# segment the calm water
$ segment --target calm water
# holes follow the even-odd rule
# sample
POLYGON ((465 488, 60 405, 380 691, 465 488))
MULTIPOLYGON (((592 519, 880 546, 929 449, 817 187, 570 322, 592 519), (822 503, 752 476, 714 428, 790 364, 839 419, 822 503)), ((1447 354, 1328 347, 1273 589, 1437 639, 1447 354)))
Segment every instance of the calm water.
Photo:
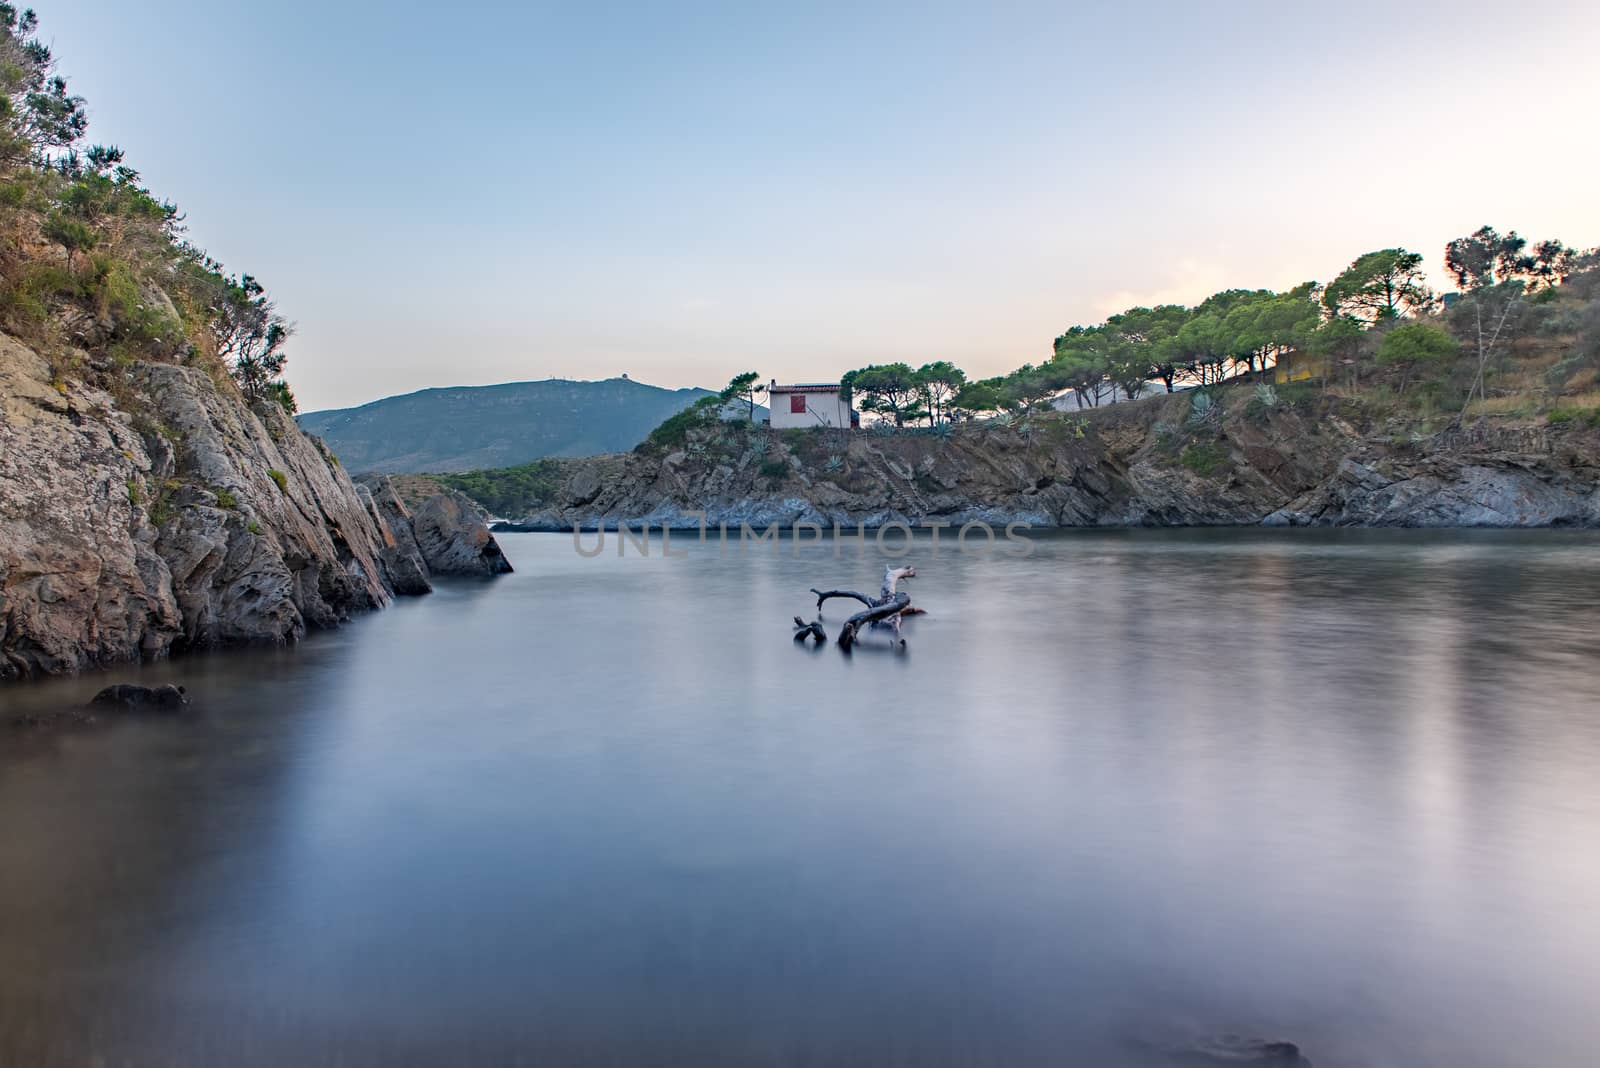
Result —
MULTIPOLYGON (((1034 555, 914 551, 913 595, 930 613, 907 626, 908 650, 795 647, 789 617, 812 614, 811 585, 877 587, 882 558, 826 548, 682 559, 580 558, 562 535, 504 535, 518 573, 490 585, 454 585, 288 651, 185 659, 111 679, 184 680, 197 700, 193 716, 69 731, 0 733, 0 1065, 1163 1064, 1159 1050, 1227 1031, 1297 1041, 1317 1066, 1594 1064, 1600 1029, 1600 540, 1591 535, 1334 534, 1233 532, 1070 534, 1038 541, 1034 555)), ((80 702, 107 677, 0 690, 6 709, 80 702)))

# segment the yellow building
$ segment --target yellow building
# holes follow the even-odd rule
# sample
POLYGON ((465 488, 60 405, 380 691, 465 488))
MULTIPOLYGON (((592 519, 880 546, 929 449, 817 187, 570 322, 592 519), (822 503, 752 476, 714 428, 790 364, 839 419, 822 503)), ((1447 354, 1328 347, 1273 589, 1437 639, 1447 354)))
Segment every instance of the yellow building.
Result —
POLYGON ((1326 372, 1326 363, 1325 358, 1295 350, 1284 353, 1278 358, 1274 371, 1274 382, 1278 384, 1286 384, 1324 376, 1326 372))

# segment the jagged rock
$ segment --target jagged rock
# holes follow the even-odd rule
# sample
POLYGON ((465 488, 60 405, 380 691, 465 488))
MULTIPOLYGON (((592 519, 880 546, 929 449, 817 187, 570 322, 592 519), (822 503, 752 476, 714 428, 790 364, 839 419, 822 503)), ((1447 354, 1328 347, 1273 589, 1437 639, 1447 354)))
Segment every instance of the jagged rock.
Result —
MULTIPOLYGON (((601 488, 600 478, 592 471, 585 469, 576 473, 566 486, 566 491, 570 500, 577 505, 589 504, 599 493, 601 488)), ((675 453, 674 456, 682 456, 682 453, 675 453)))
POLYGON ((159 708, 169 710, 179 708, 188 704, 185 687, 170 684, 154 687, 129 684, 116 684, 102 689, 91 700, 90 704, 98 706, 114 705, 130 708, 159 708))
POLYGON ((1571 525, 1590 526, 1600 523, 1600 492, 1591 478, 1581 480, 1547 465, 1522 466, 1511 457, 1492 455, 1453 463, 1436 455, 1379 465, 1345 459, 1332 477, 1291 506, 1292 514, 1308 517, 1319 525, 1437 527, 1443 526, 1496 527, 1571 525))
POLYGON ((104 391, 58 381, 42 357, 9 337, 0 334, 0 678, 69 672, 92 663, 163 655, 182 634, 182 620, 168 567, 155 548, 156 535, 132 497, 146 484, 151 461, 129 418, 104 391))
POLYGON ((380 554, 380 563, 394 591, 401 595, 423 595, 433 590, 428 578, 428 568, 416 543, 412 531, 410 514, 388 476, 366 477, 356 488, 373 519, 384 531, 387 540, 380 554))
POLYGON ((334 626, 357 612, 384 606, 391 599, 378 563, 384 537, 369 516, 349 477, 275 405, 256 412, 196 370, 164 364, 142 367, 144 393, 165 436, 175 441, 176 465, 183 481, 215 497, 215 503, 180 508, 160 526, 158 550, 171 567, 184 621, 185 645, 202 646, 261 641, 294 641, 309 628, 334 626))
POLYGON ((0 678, 72 672, 100 664, 162 657, 179 649, 247 642, 285 642, 389 602, 392 587, 384 558, 394 537, 369 509, 344 471, 277 407, 253 412, 232 389, 194 368, 149 364, 104 369, 116 391, 57 376, 37 352, 0 333, 0 678))
POLYGON ((416 551, 394 546, 383 549, 381 556, 381 562, 397 595, 414 596, 430 593, 433 588, 428 576, 427 568, 416 551))
POLYGON ((446 491, 425 499, 414 512, 407 508, 391 478, 385 475, 363 476, 363 483, 376 509, 394 535, 397 567, 421 570, 422 575, 470 575, 487 576, 510 572, 512 568, 488 528, 476 504, 458 491, 446 491))
POLYGON ((425 501, 412 516, 412 531, 417 545, 430 571, 435 574, 491 576, 511 572, 512 567, 480 516, 474 503, 459 491, 449 491, 425 501))
POLYGON ((1090 418, 1032 417, 1028 430, 996 423, 960 427, 947 434, 862 432, 795 439, 770 432, 763 456, 786 459, 790 471, 778 478, 764 475, 748 440, 730 444, 721 428, 691 431, 685 447, 664 456, 645 447, 630 454, 558 461, 564 472, 553 495, 504 525, 507 530, 613 529, 620 521, 697 528, 701 510, 708 526, 808 522, 851 528, 902 520, 913 525, 1022 522, 1037 526, 1365 525, 1436 526, 1600 526, 1600 436, 1532 427, 1450 429, 1426 439, 1402 438, 1386 425, 1364 423, 1359 405, 1329 397, 1254 413, 1234 395, 1218 390, 1222 415, 1201 429, 1187 425, 1188 397, 1162 395, 1100 409, 1090 418))

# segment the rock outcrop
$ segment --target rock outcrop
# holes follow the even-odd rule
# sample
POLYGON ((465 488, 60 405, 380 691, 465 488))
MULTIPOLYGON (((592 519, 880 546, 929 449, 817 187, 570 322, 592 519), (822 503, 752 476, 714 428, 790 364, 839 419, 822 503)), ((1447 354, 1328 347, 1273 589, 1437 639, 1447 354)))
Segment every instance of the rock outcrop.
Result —
POLYGON ((508 526, 512 529, 565 530, 631 523, 686 528, 717 524, 863 526, 1025 522, 1034 526, 1304 525, 1495 526, 1600 525, 1600 433, 1533 426, 1480 430, 1449 429, 1423 437, 1365 416, 1357 405, 1317 394, 1269 406, 1252 403, 1248 387, 1211 391, 1217 399, 1203 419, 1194 417, 1187 394, 1155 397, 1080 415, 1057 415, 936 432, 773 431, 735 426, 693 430, 681 448, 560 462, 556 491, 508 526))
MULTIPOLYGON (((96 665, 160 657, 186 649, 242 643, 284 643, 388 603, 393 594, 427 592, 428 557, 392 530, 371 498, 358 489, 335 459, 276 406, 257 410, 199 369, 159 363, 103 368, 97 385, 58 376, 40 355, 11 337, 0 335, 0 678, 71 672, 96 665)), ((429 541, 453 567, 473 549, 483 561, 500 555, 480 520, 474 525, 452 500, 431 520, 429 541)))
POLYGON ((1366 451, 1342 459, 1328 478, 1262 520, 1269 525, 1468 527, 1600 526, 1600 487, 1591 433, 1554 435, 1540 427, 1471 435, 1464 440, 1437 440, 1366 451))
POLYGON ((379 515, 393 533, 396 545, 392 552, 407 561, 409 567, 414 560, 427 574, 489 577, 514 570, 485 524, 481 511, 468 497, 458 491, 446 490, 423 500, 414 512, 407 507, 388 476, 365 477, 361 488, 367 491, 379 515))
POLYGON ((0 334, 0 592, 0 673, 6 676, 68 672, 90 663, 162 656, 183 633, 183 619, 168 564, 155 547, 160 533, 134 498, 149 485, 152 462, 139 432, 108 393, 55 380, 43 358, 0 334))

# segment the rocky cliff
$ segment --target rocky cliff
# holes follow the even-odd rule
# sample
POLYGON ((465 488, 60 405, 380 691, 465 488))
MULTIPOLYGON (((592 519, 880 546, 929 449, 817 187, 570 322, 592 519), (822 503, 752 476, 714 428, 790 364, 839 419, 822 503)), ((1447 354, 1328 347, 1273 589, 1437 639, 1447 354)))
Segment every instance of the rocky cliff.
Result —
POLYGON ((425 546, 409 535, 398 537, 372 494, 357 488, 335 459, 276 406, 251 408, 230 385, 193 368, 149 362, 102 368, 97 384, 60 378, 40 354, 0 333, 0 678, 71 672, 95 665, 161 657, 180 650, 240 643, 287 642, 386 604, 394 593, 424 593, 433 572, 488 573, 472 562, 493 542, 475 513, 443 507, 425 546))
POLYGON ((692 528, 704 509, 711 524, 814 522, 826 526, 1024 521, 1035 526, 1283 525, 1501 526, 1600 525, 1600 432, 1541 426, 1444 427, 1435 432, 1309 388, 1281 400, 1245 385, 1212 392, 1203 408, 1183 393, 1104 408, 1085 415, 1045 415, 940 432, 771 431, 756 427, 701 427, 673 447, 567 462, 558 468, 549 492, 508 525, 521 529, 589 528, 627 521, 692 528))
POLYGON ((468 497, 456 491, 442 489, 415 502, 414 511, 404 501, 389 476, 365 476, 359 488, 373 500, 380 520, 386 523, 397 544, 387 551, 403 559, 420 558, 433 573, 488 577, 512 571, 512 567, 485 525, 480 510, 468 497))

